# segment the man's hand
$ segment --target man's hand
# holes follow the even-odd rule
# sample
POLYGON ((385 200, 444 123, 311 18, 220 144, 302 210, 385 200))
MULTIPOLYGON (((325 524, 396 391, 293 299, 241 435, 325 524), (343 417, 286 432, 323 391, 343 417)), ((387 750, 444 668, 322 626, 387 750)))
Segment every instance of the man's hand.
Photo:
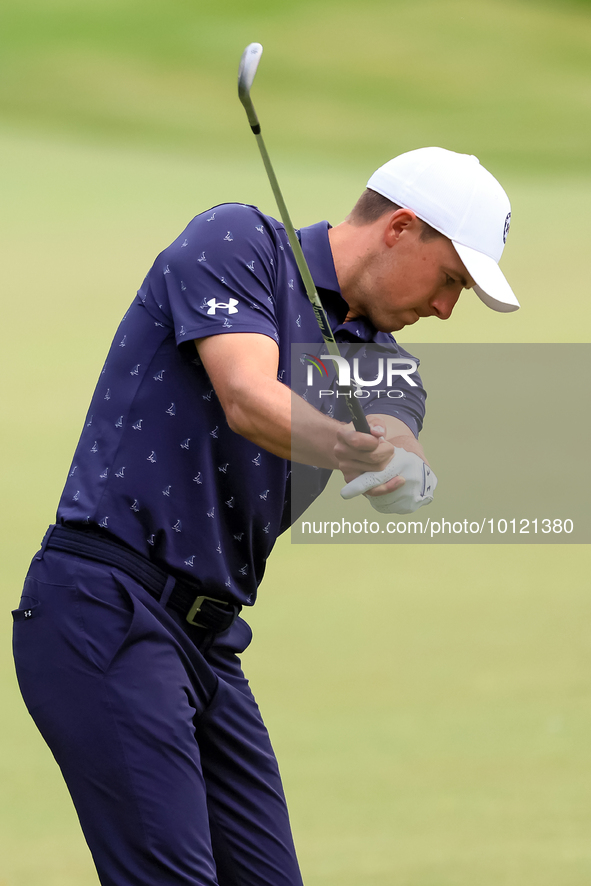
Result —
POLYGON ((395 418, 383 416, 369 416, 372 436, 357 433, 347 425, 339 431, 335 454, 348 484, 341 491, 342 498, 349 499, 361 494, 369 498, 373 508, 382 513, 392 513, 407 514, 432 501, 437 479, 427 462, 421 446, 404 424, 395 418), (378 479, 385 481, 379 484, 378 479))
POLYGON ((432 501, 437 483, 437 478, 428 465, 415 453, 396 447, 394 457, 382 472, 366 472, 351 480, 341 491, 341 496, 347 500, 361 494, 369 495, 370 491, 384 485, 393 478, 404 478, 404 484, 394 491, 369 497, 373 508, 382 513, 409 514, 432 501))
MULTIPOLYGON (((363 473, 383 470, 394 456, 394 445, 385 439, 386 429, 380 425, 370 423, 371 435, 356 431, 352 424, 341 426, 337 432, 337 443, 334 448, 334 453, 338 463, 338 467, 344 475, 345 481, 349 482, 363 473)), ((385 492, 393 491, 404 484, 404 478, 396 477, 376 489, 385 492)))
MULTIPOLYGON (((383 415, 371 415, 367 417, 371 428, 371 436, 355 431, 352 424, 342 425, 337 433, 338 442, 334 449, 335 456, 346 481, 349 482, 361 474, 370 471, 383 471, 393 458, 395 447, 414 453, 427 463, 422 447, 410 430, 402 421, 391 416, 383 415)), ((403 476, 398 476, 366 493, 368 497, 374 497, 396 490, 405 483, 403 476)))

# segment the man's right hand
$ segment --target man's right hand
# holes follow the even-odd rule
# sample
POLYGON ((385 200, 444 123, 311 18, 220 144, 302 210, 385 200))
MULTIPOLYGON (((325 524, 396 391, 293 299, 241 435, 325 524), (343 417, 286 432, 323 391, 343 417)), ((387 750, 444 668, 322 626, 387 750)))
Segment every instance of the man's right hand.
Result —
MULTIPOLYGON (((340 427, 337 432, 337 443, 333 449, 340 469, 347 483, 366 472, 378 472, 384 470, 391 461, 394 455, 394 445, 385 439, 386 430, 383 426, 374 424, 371 428, 371 435, 356 431, 351 423, 340 427)), ((394 477, 387 483, 380 485, 381 492, 392 492, 404 484, 404 479, 400 477, 394 477)))

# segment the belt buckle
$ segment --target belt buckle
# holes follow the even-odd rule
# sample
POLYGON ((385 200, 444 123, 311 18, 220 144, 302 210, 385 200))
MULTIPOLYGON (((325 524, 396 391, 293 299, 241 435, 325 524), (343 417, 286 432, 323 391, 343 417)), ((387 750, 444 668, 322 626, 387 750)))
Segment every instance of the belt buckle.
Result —
POLYGON ((194 620, 196 615, 201 611, 201 607, 204 601, 209 600, 213 602, 221 604, 225 606, 231 605, 225 601, 214 598, 204 595, 199 595, 195 600, 186 616, 186 621, 190 624, 198 627, 207 628, 208 626, 194 620))

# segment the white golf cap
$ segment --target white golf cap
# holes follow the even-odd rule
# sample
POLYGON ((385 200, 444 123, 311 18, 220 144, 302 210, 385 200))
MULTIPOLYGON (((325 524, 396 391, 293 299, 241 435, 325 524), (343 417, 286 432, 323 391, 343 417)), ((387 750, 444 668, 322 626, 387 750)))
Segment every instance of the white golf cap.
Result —
POLYGON ((402 207, 414 211, 418 217, 451 240, 464 265, 476 283, 474 291, 487 306, 498 312, 516 311, 520 305, 498 265, 508 233, 511 216, 510 202, 504 190, 495 178, 483 167, 475 156, 457 153, 438 147, 426 147, 399 155, 378 169, 369 180, 366 186, 402 207))

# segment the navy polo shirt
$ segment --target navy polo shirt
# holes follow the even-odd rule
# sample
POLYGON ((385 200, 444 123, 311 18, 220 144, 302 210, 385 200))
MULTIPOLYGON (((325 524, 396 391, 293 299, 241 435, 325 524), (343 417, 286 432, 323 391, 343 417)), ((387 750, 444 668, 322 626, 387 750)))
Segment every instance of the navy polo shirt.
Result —
MULTIPOLYGON (((291 344, 322 341, 283 226, 254 207, 240 204, 223 204, 197 216, 155 262, 118 329, 94 394, 58 509, 57 522, 71 526, 82 524, 117 538, 166 569, 181 571, 245 605, 253 604, 274 539, 290 525, 290 463, 262 449, 232 431, 194 345, 193 339, 238 332, 269 335, 279 346, 278 380, 290 387, 291 344)), ((348 308, 340 294, 328 238, 327 221, 300 230, 301 244, 338 341, 355 343, 372 342, 404 355, 390 335, 379 332, 364 318, 343 323, 348 308)), ((421 385, 404 401, 363 402, 364 410, 398 415, 417 435, 422 423, 425 396, 421 385)), ((330 471, 308 468, 304 501, 308 504, 325 487, 330 471)))

